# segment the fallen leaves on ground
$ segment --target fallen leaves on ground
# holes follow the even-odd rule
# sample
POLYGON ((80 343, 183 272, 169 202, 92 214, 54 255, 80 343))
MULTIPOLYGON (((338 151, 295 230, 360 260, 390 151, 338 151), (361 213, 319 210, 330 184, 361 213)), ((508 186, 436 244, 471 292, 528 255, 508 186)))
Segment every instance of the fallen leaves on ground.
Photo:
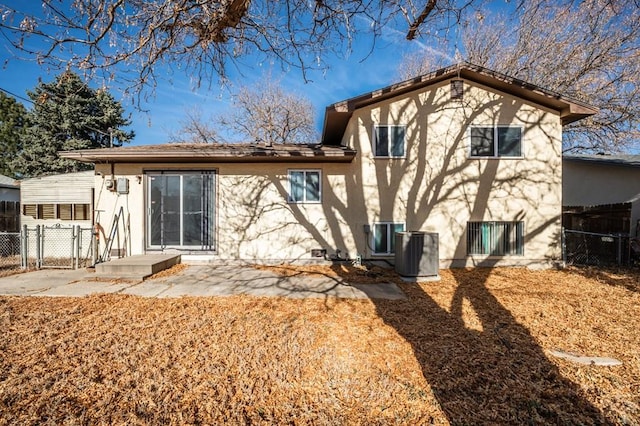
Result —
MULTIPOLYGON (((105 295, 77 298, 0 297, 0 424, 82 423, 155 424, 640 424, 640 298, 637 274, 617 271, 530 271, 522 269, 441 270, 442 281, 418 284, 404 283, 385 270, 385 281, 393 280, 409 295, 407 300, 296 299, 241 296, 202 298, 156 299, 122 295, 105 295), (552 348, 588 355, 614 357, 624 362, 620 367, 580 366, 548 355, 552 348)), ((350 267, 317 267, 314 273, 362 277, 350 267)))
POLYGON ((340 278, 344 281, 353 284, 386 283, 395 281, 399 278, 392 269, 380 267, 375 265, 371 266, 354 266, 347 263, 335 263, 330 265, 324 264, 292 265, 283 264, 275 265, 268 265, 256 264, 251 266, 257 269, 269 271, 284 277, 320 275, 335 278, 340 278))
POLYGON ((176 275, 186 270, 190 266, 187 264, 179 263, 156 273, 146 279, 153 279, 164 278, 176 275))

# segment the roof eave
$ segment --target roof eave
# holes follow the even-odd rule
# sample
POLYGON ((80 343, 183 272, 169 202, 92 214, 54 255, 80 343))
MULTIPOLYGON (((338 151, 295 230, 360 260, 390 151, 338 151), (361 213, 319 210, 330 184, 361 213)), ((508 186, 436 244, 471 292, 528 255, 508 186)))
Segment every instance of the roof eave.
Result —
POLYGON ((631 160, 629 159, 622 159, 605 155, 563 155, 563 161, 587 164, 633 168, 640 168, 640 156, 636 159, 631 160))
POLYGON ((413 91, 453 78, 462 78, 516 96, 533 103, 558 111, 563 125, 571 123, 595 114, 600 110, 592 106, 521 80, 470 63, 462 63, 445 68, 377 90, 330 105, 326 108, 322 139, 323 143, 330 145, 336 145, 341 140, 349 119, 356 109, 360 108, 413 91))
POLYGON ((289 163, 300 162, 316 163, 323 162, 338 162, 347 163, 354 160, 356 152, 352 150, 342 150, 338 152, 315 151, 311 152, 294 152, 271 150, 273 151, 257 151, 241 153, 228 152, 212 153, 201 152, 195 153, 191 151, 187 152, 159 152, 155 151, 141 152, 133 152, 119 151, 115 149, 108 152, 98 152, 102 150, 83 150, 58 152, 61 157, 87 163, 262 163, 285 162, 289 163))

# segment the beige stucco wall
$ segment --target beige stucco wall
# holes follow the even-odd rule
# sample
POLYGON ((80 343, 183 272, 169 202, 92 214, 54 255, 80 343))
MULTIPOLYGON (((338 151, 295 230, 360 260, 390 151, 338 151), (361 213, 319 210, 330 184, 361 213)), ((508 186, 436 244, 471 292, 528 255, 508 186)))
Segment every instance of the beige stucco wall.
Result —
POLYGON ((636 236, 638 219, 640 221, 640 169, 611 164, 590 163, 579 161, 563 161, 563 206, 591 206, 624 203, 632 203, 631 218, 631 234, 636 236))
POLYGON ((409 230, 425 230, 438 232, 440 236, 440 258, 443 265, 468 265, 486 263, 534 264, 560 258, 559 240, 561 221, 561 124, 557 113, 524 103, 520 99, 476 85, 465 84, 464 101, 449 101, 449 82, 436 87, 358 111, 351 121, 343 142, 361 153, 355 167, 365 185, 361 204, 353 210, 364 211, 371 221, 405 221, 409 230), (466 225, 468 221, 525 221, 525 255, 508 258, 466 257, 466 225), (479 159, 469 158, 469 138, 468 129, 470 125, 507 125, 523 126, 523 158, 479 159), (405 124, 407 128, 407 155, 401 159, 373 159, 371 139, 373 125, 378 124, 405 124))
POLYGON ((308 260, 312 248, 325 248, 330 255, 339 249, 343 255, 373 258, 363 229, 363 225, 381 221, 406 222, 406 230, 426 230, 440 233, 440 258, 442 267, 481 264, 548 264, 560 258, 561 186, 561 126, 558 114, 523 102, 516 98, 475 85, 467 85, 464 102, 449 102, 449 86, 449 82, 355 111, 342 142, 359 152, 354 162, 345 164, 289 164, 283 163, 227 164, 159 164, 150 166, 117 164, 114 169, 115 177, 129 177, 130 189, 129 195, 118 195, 103 188, 104 179, 110 176, 111 171, 108 165, 97 165, 96 190, 97 209, 102 210, 102 223, 107 227, 114 211, 123 205, 130 216, 131 254, 145 252, 145 169, 163 170, 180 169, 213 169, 217 171, 217 247, 215 259, 308 260), (525 221, 525 255, 496 258, 466 257, 466 225, 469 220, 525 221), (469 159, 468 125, 510 124, 523 126, 523 159, 469 159), (322 171, 322 204, 289 204, 287 174, 288 169, 318 169, 322 171), (372 158, 372 130, 376 123, 407 125, 406 157, 397 159, 372 158))
MULTIPOLYGON (((114 216, 122 206, 129 225, 130 254, 145 253, 147 244, 145 211, 147 207, 146 197, 147 171, 194 170, 216 170, 216 233, 217 247, 214 259, 309 260, 311 249, 327 248, 334 252, 336 247, 344 251, 355 246, 350 234, 339 237, 340 245, 334 237, 348 230, 342 219, 327 219, 325 204, 292 204, 287 202, 288 188, 288 169, 317 169, 322 171, 322 187, 324 191, 332 187, 345 188, 341 182, 345 173, 349 173, 351 165, 347 164, 299 165, 299 164, 191 164, 187 166, 174 164, 156 164, 152 166, 139 164, 119 164, 114 166, 114 176, 129 178, 129 194, 121 194, 107 190, 105 183, 111 176, 110 165, 96 165, 96 204, 100 214, 99 222, 108 236, 114 216)), ((326 191, 322 198, 330 197, 326 191)), ((184 252, 194 254, 200 252, 184 252)))

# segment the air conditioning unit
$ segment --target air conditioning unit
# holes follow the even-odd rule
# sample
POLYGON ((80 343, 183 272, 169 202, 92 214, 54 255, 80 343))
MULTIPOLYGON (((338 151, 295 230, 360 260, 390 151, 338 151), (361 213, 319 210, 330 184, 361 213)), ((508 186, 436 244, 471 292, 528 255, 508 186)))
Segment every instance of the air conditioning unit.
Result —
POLYGON ((438 233, 418 232, 414 231, 412 232, 397 232, 395 235, 395 269, 397 273, 403 277, 409 278, 413 281, 417 281, 421 279, 430 280, 439 279, 439 238, 438 233))

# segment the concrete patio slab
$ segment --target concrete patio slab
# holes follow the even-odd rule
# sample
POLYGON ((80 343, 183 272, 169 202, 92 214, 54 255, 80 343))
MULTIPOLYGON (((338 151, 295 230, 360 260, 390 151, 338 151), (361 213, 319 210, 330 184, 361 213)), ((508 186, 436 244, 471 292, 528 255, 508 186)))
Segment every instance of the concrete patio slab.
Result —
POLYGON ((88 274, 84 269, 74 270, 50 269, 43 269, 41 270, 18 274, 0 278, 0 294, 5 295, 37 295, 47 291, 55 293, 55 289, 66 286, 70 283, 83 279, 88 274))
POLYGON ((406 297, 399 287, 392 283, 384 284, 351 284, 338 278, 322 276, 304 275, 283 277, 266 270, 259 270, 249 266, 229 265, 191 265, 183 271, 174 275, 145 280, 105 280, 84 270, 41 270, 8 277, 0 278, 0 295, 81 296, 104 293, 115 293, 149 297, 184 297, 225 296, 239 294, 259 296, 299 298, 324 298, 328 297, 366 299, 405 299, 406 297))
POLYGON ((141 280, 181 262, 181 255, 171 254, 145 254, 143 255, 135 255, 117 259, 113 259, 103 263, 98 263, 95 267, 96 276, 105 278, 122 279, 141 280))

